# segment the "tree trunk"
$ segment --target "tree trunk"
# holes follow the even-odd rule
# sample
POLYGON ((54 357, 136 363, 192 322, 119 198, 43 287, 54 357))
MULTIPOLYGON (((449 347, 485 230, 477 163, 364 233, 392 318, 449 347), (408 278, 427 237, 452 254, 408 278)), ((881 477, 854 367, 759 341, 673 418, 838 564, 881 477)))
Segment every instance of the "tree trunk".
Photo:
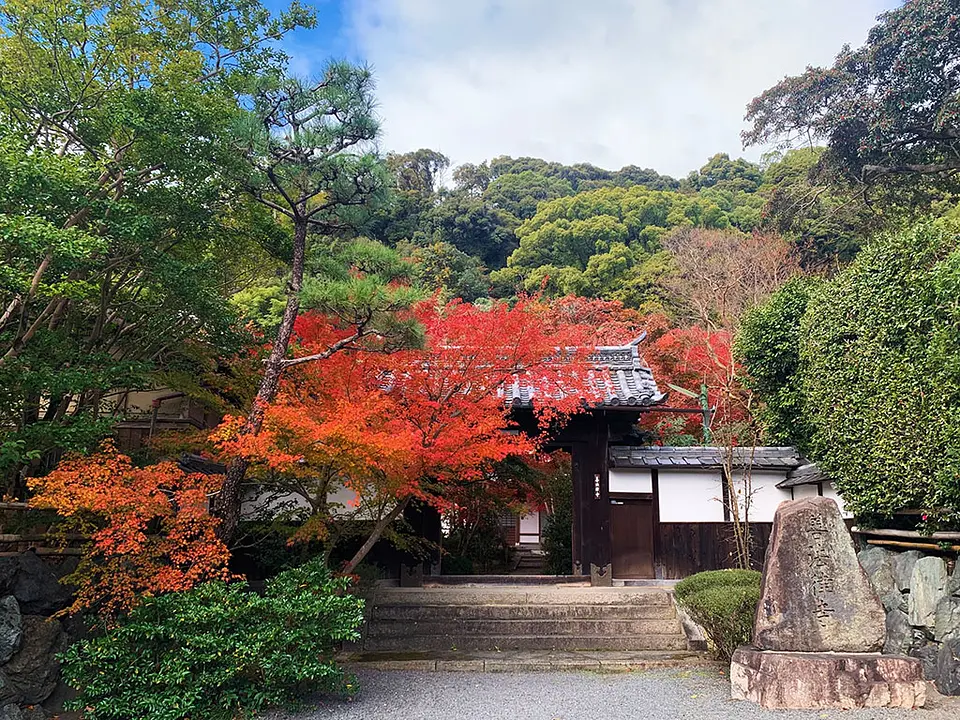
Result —
POLYGON ((350 574, 363 560, 380 538, 388 526, 401 515, 411 500, 410 495, 402 501, 387 515, 378 522, 368 538, 343 569, 344 574, 350 574))
MULTIPOLYGON (((264 372, 255 398, 241 433, 247 435, 257 435, 262 427, 266 408, 276 396, 295 321, 299 312, 300 293, 303 283, 307 222, 298 218, 294 222, 293 258, 290 278, 287 287, 287 301, 281 324, 278 329, 271 352, 265 363, 264 372)), ((218 536, 227 544, 233 539, 239 522, 242 499, 242 485, 250 463, 246 458, 235 458, 228 463, 223 485, 215 503, 215 514, 219 517, 218 536)))

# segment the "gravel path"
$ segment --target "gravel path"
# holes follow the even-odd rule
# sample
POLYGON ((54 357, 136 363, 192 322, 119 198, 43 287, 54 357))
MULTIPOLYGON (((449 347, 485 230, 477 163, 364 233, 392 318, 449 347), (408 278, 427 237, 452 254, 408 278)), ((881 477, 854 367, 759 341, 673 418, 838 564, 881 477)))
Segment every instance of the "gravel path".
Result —
POLYGON ((608 674, 573 672, 513 673, 421 672, 361 672, 361 691, 353 701, 329 700, 309 705, 297 713, 272 716, 272 720, 661 720, 775 719, 780 720, 957 720, 960 716, 960 699, 934 696, 927 701, 933 707, 919 711, 868 710, 860 711, 765 711, 749 703, 729 701, 727 681, 713 670, 608 674))

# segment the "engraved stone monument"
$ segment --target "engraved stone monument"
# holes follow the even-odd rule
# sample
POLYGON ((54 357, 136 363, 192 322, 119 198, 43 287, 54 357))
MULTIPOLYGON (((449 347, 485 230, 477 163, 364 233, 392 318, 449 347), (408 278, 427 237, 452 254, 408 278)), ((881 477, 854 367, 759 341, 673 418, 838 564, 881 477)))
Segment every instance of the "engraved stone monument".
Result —
POLYGON ((814 497, 782 503, 777 511, 764 565, 761 595, 755 620, 753 646, 739 648, 732 658, 730 678, 733 698, 751 700, 766 708, 921 707, 925 701, 925 685, 919 660, 902 656, 879 655, 885 639, 885 612, 857 558, 854 546, 835 502, 829 498, 814 497))
POLYGON ((834 500, 816 497, 783 504, 777 512, 765 562, 761 598, 755 621, 753 644, 757 649, 802 652, 879 652, 883 645, 885 632, 885 614, 882 605, 858 560, 850 537, 834 500))

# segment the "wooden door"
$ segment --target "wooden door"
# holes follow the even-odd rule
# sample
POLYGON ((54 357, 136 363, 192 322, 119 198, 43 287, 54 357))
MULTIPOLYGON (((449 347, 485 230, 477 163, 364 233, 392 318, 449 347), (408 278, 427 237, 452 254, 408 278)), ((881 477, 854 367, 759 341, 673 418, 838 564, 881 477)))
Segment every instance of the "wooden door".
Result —
POLYGON ((617 578, 654 578, 653 535, 653 499, 611 499, 611 526, 612 568, 613 576, 617 578))

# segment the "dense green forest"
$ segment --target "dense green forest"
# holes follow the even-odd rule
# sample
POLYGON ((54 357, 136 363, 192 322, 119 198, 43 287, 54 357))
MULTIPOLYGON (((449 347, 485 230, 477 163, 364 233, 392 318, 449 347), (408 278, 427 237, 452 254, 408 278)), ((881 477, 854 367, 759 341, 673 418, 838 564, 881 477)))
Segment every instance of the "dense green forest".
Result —
POLYGON ((856 194, 817 184, 816 173, 823 147, 769 154, 762 165, 718 153, 681 181, 634 165, 613 172, 585 164, 566 166, 540 159, 499 157, 478 165, 468 164, 451 168, 448 158, 432 149, 386 156, 394 184, 392 197, 366 231, 368 236, 397 249, 414 263, 417 280, 427 287, 441 287, 449 294, 473 301, 483 297, 508 298, 520 291, 620 300, 626 307, 669 312, 684 300, 670 293, 670 278, 677 270, 663 240, 679 228, 704 228, 744 234, 762 230, 780 233, 789 240, 807 268, 819 270, 847 262, 881 222, 856 194))

